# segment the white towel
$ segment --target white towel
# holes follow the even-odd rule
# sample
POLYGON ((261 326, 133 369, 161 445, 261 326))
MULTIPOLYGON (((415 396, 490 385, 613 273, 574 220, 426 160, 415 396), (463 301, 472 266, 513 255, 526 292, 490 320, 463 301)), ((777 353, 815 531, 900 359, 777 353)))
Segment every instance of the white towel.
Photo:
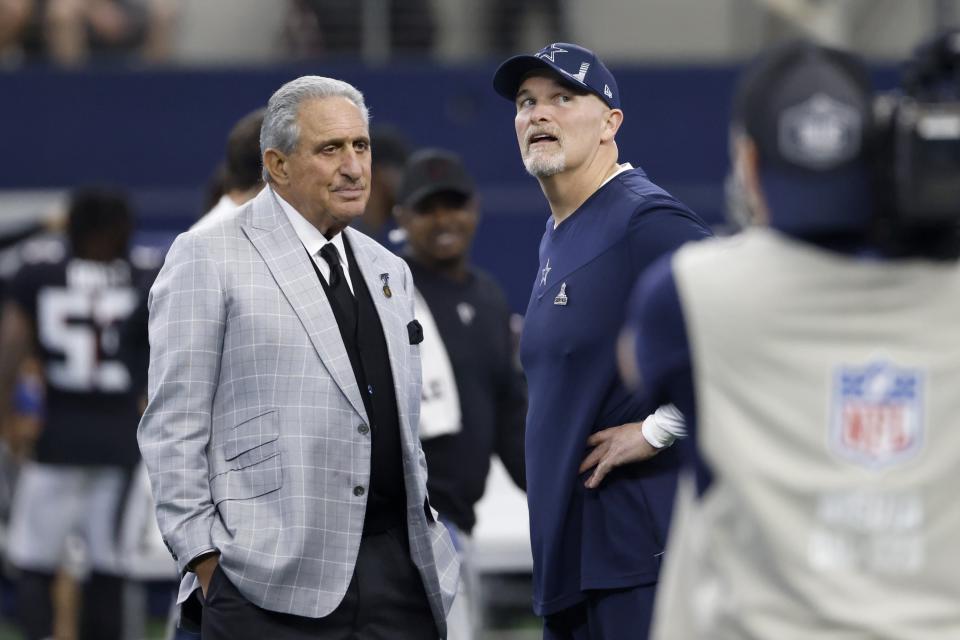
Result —
POLYGON ((419 291, 415 290, 415 316, 420 322, 423 332, 423 341, 420 346, 422 370, 422 398, 419 435, 422 440, 458 433, 462 427, 462 417, 458 391, 450 359, 430 309, 419 291))

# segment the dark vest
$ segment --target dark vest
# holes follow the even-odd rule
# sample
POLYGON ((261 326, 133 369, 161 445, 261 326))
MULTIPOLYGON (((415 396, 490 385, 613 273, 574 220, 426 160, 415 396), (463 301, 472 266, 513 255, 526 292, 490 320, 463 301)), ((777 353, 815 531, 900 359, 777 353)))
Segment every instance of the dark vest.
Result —
POLYGON ((406 498, 402 462, 398 408, 388 350, 380 318, 348 241, 344 238, 350 277, 356 302, 357 324, 354 336, 346 327, 344 314, 330 293, 329 286, 311 257, 311 261, 333 310, 361 395, 369 421, 369 433, 372 438, 371 473, 363 535, 381 532, 397 526, 405 527, 406 498))

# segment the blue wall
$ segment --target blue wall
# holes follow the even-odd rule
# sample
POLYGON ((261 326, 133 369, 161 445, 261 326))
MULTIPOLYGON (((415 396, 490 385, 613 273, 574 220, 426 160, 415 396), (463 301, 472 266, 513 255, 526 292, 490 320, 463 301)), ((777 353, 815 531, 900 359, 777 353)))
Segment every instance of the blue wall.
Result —
MULTIPOLYGON (((462 154, 481 187, 483 217, 474 252, 475 261, 492 272, 507 290, 512 307, 522 311, 537 267, 536 250, 549 212, 536 182, 524 173, 513 132, 513 106, 491 91, 492 64, 468 68, 441 68, 434 66, 394 66, 377 69, 319 64, 257 70, 173 70, 144 72, 116 69, 69 72, 39 69, 0 75, 0 149, 0 189, 59 188, 94 182, 114 184, 132 188, 144 228, 163 243, 200 215, 203 187, 222 154, 226 134, 238 117, 263 104, 281 83, 306 73, 336 76, 357 85, 366 95, 374 122, 393 123, 406 133, 414 144, 446 147, 462 154)), ((627 117, 618 137, 622 161, 632 162, 710 221, 722 218, 722 182, 726 169, 726 129, 735 70, 728 68, 668 68, 615 68, 627 117)))

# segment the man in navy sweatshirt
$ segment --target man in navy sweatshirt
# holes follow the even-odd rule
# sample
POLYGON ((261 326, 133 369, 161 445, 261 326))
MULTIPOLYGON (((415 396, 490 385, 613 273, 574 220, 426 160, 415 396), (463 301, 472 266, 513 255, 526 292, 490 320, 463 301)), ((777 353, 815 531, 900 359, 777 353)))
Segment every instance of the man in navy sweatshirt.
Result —
POLYGON ((619 162, 615 137, 624 117, 615 78, 595 54, 577 45, 555 42, 533 55, 516 56, 501 64, 494 78, 494 89, 516 105, 515 127, 525 169, 539 181, 552 211, 539 249, 540 265, 534 281, 521 342, 521 357, 530 390, 525 445, 534 570, 534 611, 545 618, 545 640, 636 640, 646 638, 676 483, 677 455, 667 446, 683 431, 682 419, 673 407, 657 407, 636 398, 618 380, 614 347, 632 283, 650 263, 685 243, 711 235, 702 220, 664 190, 652 183, 641 169, 619 162), (643 442, 646 459, 614 469, 594 488, 587 489, 585 473, 605 456, 611 439, 643 442))

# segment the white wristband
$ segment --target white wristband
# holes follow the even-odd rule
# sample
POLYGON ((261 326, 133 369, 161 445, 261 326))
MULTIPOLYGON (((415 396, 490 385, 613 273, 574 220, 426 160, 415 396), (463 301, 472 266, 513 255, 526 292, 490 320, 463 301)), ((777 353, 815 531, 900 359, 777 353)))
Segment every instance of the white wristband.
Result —
POLYGON ((671 445, 677 438, 686 436, 686 428, 683 416, 673 405, 663 405, 657 409, 655 413, 650 415, 643 423, 641 430, 645 438, 651 446, 660 449, 671 445))

